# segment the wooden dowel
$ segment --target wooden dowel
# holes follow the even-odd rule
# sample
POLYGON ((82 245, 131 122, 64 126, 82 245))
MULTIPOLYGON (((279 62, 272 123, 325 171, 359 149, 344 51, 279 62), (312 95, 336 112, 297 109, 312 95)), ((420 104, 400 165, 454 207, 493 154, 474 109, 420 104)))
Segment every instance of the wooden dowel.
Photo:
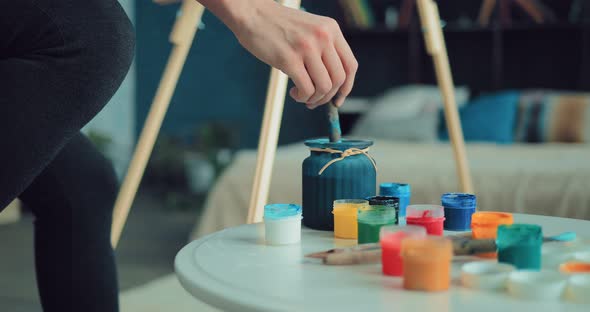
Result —
MULTIPOLYGON (((267 201, 270 187, 272 172, 277 145, 288 80, 287 76, 277 69, 273 68, 271 71, 265 104, 265 107, 258 146, 257 161, 255 173, 247 218, 247 223, 253 223, 262 221, 263 212, 263 208, 267 201)), ((299 8, 300 4, 300 0, 282 0, 281 4, 294 8, 299 8)))
POLYGON ((428 51, 432 56, 437 80, 443 99, 445 119, 454 155, 461 192, 473 193, 474 191, 468 164, 463 134, 456 104, 454 85, 452 77, 445 43, 440 22, 440 18, 436 4, 430 0, 418 0, 418 6, 423 29, 426 46, 428 51))
POLYGON ((127 172, 115 203, 111 233, 111 241, 113 248, 117 247, 123 229, 131 207, 159 132, 160 128, 176 86, 196 32, 197 26, 205 8, 193 0, 184 0, 181 13, 169 38, 174 45, 143 128, 127 172))

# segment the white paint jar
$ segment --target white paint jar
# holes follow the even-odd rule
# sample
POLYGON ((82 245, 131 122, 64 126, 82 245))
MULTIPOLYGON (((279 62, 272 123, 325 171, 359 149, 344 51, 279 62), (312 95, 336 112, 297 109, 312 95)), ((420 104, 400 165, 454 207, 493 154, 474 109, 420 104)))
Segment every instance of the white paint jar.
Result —
POLYGON ((567 279, 564 275, 554 271, 542 271, 522 270, 510 273, 508 280, 508 293, 516 297, 527 299, 550 301, 556 301, 561 298, 565 290, 567 279))
POLYGON ((567 300, 576 303, 581 303, 590 304, 590 274, 578 274, 580 275, 575 275, 569 278, 565 296, 567 300))
POLYGON ((463 265, 461 273, 461 279, 463 286, 474 289, 493 290, 505 290, 509 274, 516 269, 513 265, 505 263, 499 263, 495 261, 477 261, 475 262, 471 262, 463 265))
POLYGON ((265 206, 264 210, 265 238, 266 244, 271 245, 286 245, 299 243, 301 239, 301 227, 302 211, 301 206, 294 204, 270 204, 265 206))

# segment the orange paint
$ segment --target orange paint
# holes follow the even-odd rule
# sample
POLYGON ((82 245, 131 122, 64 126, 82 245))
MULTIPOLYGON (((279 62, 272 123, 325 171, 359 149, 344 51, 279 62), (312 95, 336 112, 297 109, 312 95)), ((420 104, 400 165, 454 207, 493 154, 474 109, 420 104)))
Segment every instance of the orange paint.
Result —
POLYGON ((570 261, 571 262, 566 262, 562 264, 561 264, 559 268, 562 273, 590 273, 590 262, 570 261))
POLYGON ((343 199, 334 201, 333 205, 334 225, 334 237, 345 239, 357 239, 358 235, 357 217, 358 209, 368 206, 368 201, 355 199, 343 199))
POLYGON ((424 238, 416 238, 408 237, 402 241, 401 250, 403 261, 403 288, 411 290, 434 291, 441 291, 446 290, 450 287, 451 273, 451 261, 453 253, 452 244, 448 238, 433 236, 428 236, 424 238))
MULTIPOLYGON (((484 212, 477 212, 472 215, 471 227, 472 229, 472 239, 497 239, 497 230, 499 225, 506 224, 506 225, 513 224, 513 217, 510 213, 486 211, 484 212)), ((496 258, 498 253, 485 253, 483 254, 478 254, 479 257, 488 258, 496 258)))

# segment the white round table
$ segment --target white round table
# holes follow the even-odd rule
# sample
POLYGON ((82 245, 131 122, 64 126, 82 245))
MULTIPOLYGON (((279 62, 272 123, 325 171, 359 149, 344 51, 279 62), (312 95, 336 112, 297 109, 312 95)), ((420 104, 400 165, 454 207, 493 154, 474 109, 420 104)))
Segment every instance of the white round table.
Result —
MULTIPOLYGON (((184 288, 195 297, 215 307, 229 311, 364 311, 434 311, 438 312, 455 311, 492 311, 497 312, 520 311, 590 311, 590 307, 562 302, 527 301, 511 297, 506 293, 496 293, 471 290, 461 286, 459 280, 460 267, 465 261, 453 261, 453 278, 451 290, 445 292, 433 293, 403 290, 400 278, 383 276, 379 264, 352 266, 325 266, 315 259, 303 258, 305 254, 333 248, 355 245, 356 241, 333 239, 333 232, 327 232, 303 229, 301 244, 285 246, 267 246, 264 242, 264 224, 250 224, 236 227, 217 232, 190 243, 177 254, 175 261, 176 274, 184 288)), ((529 223, 542 225, 545 237, 567 231, 575 231, 579 238, 590 239, 590 221, 531 215, 514 214, 515 223, 529 223)))

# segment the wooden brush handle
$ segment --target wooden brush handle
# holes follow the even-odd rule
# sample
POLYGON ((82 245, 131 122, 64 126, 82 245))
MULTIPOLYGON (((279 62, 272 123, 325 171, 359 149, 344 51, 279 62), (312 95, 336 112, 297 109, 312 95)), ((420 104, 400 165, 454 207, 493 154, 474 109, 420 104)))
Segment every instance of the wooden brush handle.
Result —
POLYGON ((360 264, 377 263, 381 261, 381 252, 380 248, 375 250, 366 251, 360 252, 350 252, 334 253, 327 256, 324 260, 324 264, 331 265, 353 265, 360 264))

